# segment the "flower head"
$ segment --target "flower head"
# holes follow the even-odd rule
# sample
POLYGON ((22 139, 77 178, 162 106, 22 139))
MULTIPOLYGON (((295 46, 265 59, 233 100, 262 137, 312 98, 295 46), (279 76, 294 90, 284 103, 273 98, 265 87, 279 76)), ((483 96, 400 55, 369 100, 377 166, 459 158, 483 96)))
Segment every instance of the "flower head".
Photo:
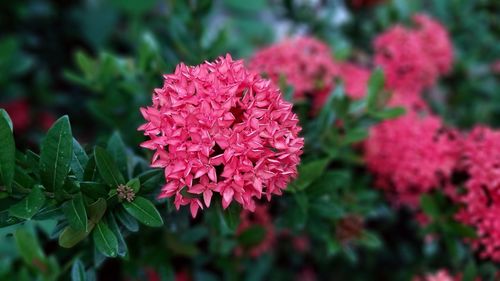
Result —
POLYGON ((284 77, 286 84, 293 86, 295 99, 303 99, 308 95, 313 97, 324 91, 329 92, 333 85, 333 77, 338 71, 337 67, 333 61, 331 51, 327 45, 316 39, 309 37, 301 37, 297 38, 291 38, 258 51, 251 60, 249 65, 251 69, 255 70, 269 77, 277 86, 284 77))
POLYGON ((413 281, 457 281, 462 279, 458 277, 453 277, 447 270, 443 269, 433 273, 429 273, 422 277, 417 277, 413 278, 413 281))
POLYGON ((391 201, 397 205, 404 205, 417 208, 420 195, 441 186, 449 180, 459 155, 456 132, 445 129, 440 119, 431 115, 423 116, 415 112, 409 112, 408 114, 397 119, 385 121, 371 129, 370 135, 365 144, 365 159, 369 168, 376 177, 376 185, 385 191, 391 201))
POLYGON ((469 178, 465 183, 465 193, 458 195, 458 200, 460 204, 461 208, 456 216, 459 221, 476 229, 477 238, 469 240, 475 248, 479 251, 482 258, 489 258, 496 262, 500 262, 500 153, 500 132, 482 127, 477 127, 471 132, 463 144, 463 159, 462 168, 469 178))
POLYGON ((221 195, 224 209, 234 200, 250 211, 255 209, 254 199, 265 195, 269 201, 272 194, 280 195, 290 179, 296 176, 304 139, 297 137, 301 129, 298 125, 298 118, 292 111, 292 104, 283 100, 280 91, 269 81, 246 69, 241 61, 235 61, 228 55, 213 62, 208 62, 192 67, 181 64, 177 66, 175 73, 164 76, 164 86, 153 92, 153 105, 140 110, 147 122, 139 128, 150 140, 145 141, 141 146, 155 151, 152 160, 152 167, 164 168, 167 183, 162 189, 160 197, 175 197, 175 204, 178 209, 182 205, 190 205, 192 215, 195 216, 199 208, 203 208, 202 200, 208 208, 214 192, 221 195))

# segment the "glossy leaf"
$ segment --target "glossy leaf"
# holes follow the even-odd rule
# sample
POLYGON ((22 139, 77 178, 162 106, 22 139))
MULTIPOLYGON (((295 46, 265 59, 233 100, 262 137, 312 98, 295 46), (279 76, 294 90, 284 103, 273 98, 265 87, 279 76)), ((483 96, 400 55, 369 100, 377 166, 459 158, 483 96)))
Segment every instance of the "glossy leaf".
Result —
POLYGON ((129 176, 129 172, 127 154, 126 148, 124 143, 119 133, 115 132, 111 137, 108 142, 106 150, 107 150, 118 168, 123 176, 127 177, 129 176))
POLYGON ((15 144, 13 135, 12 130, 12 123, 10 119, 4 110, 2 110, 2 114, 0 116, 0 185, 6 186, 8 191, 11 191, 11 187, 14 176, 15 170, 15 144))
POLYGON ((73 263, 71 270, 71 280, 74 281, 85 281, 88 279, 87 278, 84 266, 80 259, 76 259, 73 263))
POLYGON ((123 176, 117 167, 112 158, 107 151, 100 147, 96 147, 94 155, 95 157, 96 163, 99 173, 105 182, 110 185, 116 187, 121 184, 126 184, 123 176))
POLYGON ((64 213, 66 218, 73 229, 79 231, 87 231, 87 226, 88 220, 83 198, 82 193, 76 195, 73 199, 63 204, 62 209, 64 213))
POLYGON ((118 253, 118 242, 116 237, 104 221, 100 221, 95 227, 93 232, 93 236, 94 242, 98 250, 103 254, 108 257, 116 257, 118 253))
POLYGON ((148 200, 142 197, 138 196, 131 202, 123 202, 123 205, 126 211, 140 222, 148 226, 154 227, 158 227, 163 225, 163 220, 160 214, 154 205, 148 200))
POLYGON ((45 194, 39 186, 35 186, 27 196, 20 202, 14 205, 9 208, 9 213, 13 216, 24 219, 30 219, 42 208, 45 203, 45 194))
POLYGON ((84 176, 85 168, 87 165, 89 158, 86 153, 85 151, 75 138, 74 140, 73 138, 73 153, 71 163, 70 165, 73 172, 78 180, 83 180, 84 176))

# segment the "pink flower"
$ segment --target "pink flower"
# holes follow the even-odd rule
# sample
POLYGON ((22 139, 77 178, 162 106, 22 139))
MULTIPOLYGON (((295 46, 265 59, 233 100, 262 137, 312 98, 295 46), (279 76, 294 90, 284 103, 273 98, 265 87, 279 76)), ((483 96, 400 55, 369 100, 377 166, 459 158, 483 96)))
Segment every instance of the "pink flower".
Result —
POLYGON ((153 106, 140 109, 147 122, 139 128, 150 140, 145 141, 141 146, 155 151, 151 166, 165 169, 165 176, 167 183, 163 188, 159 197, 175 197, 174 203, 178 209, 182 205, 190 205, 191 215, 195 217, 199 208, 209 206, 214 193, 220 194, 224 209, 234 200, 250 211, 255 209, 254 198, 260 199, 264 194, 269 201, 272 194, 280 195, 292 178, 296 177, 303 145, 303 138, 297 137, 301 129, 298 125, 298 118, 292 111, 292 104, 284 101, 278 88, 255 73, 245 69, 242 61, 235 61, 228 55, 213 62, 209 62, 193 67, 179 64, 173 74, 165 75, 164 87, 156 89, 153 94, 153 106))
POLYGON ((256 245, 253 245, 250 249, 245 249, 241 247, 236 248, 236 255, 242 255, 247 252, 251 257, 258 257, 264 253, 270 250, 275 242, 276 236, 274 225, 272 221, 272 218, 266 205, 257 205, 254 213, 244 210, 240 215, 240 223, 236 232, 237 236, 243 233, 247 230, 252 227, 262 227, 265 232, 264 237, 261 242, 256 245))
POLYGON ((333 77, 338 71, 337 67, 333 61, 332 53, 328 46, 319 40, 309 37, 301 37, 288 39, 258 51, 253 57, 250 62, 250 68, 267 76, 278 86, 283 76, 286 83, 294 88, 294 98, 299 100, 304 98, 308 95, 313 97, 324 91, 329 92, 333 85, 333 77))
POLYGON ((386 83, 388 88, 395 90, 406 90, 411 89, 418 93, 425 88, 434 85, 438 76, 447 73, 451 67, 453 56, 453 51, 451 42, 448 34, 442 25, 424 14, 417 14, 412 18, 417 28, 411 29, 398 25, 393 27, 376 38, 374 43, 375 49, 375 63, 384 69, 386 76, 386 83))
POLYGON ((477 127, 471 132, 464 143, 463 148, 463 159, 462 168, 467 174, 469 178, 465 183, 465 193, 459 194, 457 199, 460 204, 461 208, 456 216, 457 220, 476 229, 477 238, 469 240, 474 248, 479 251, 482 258, 487 258, 496 262, 500 262, 500 157, 500 132, 482 127, 477 127))
POLYGON ((404 205, 415 208, 419 205, 419 196, 441 186, 449 180, 459 155, 459 147, 456 132, 445 129, 440 118, 429 115, 423 115, 410 111, 407 115, 393 120, 385 121, 371 129, 369 137, 365 144, 365 159, 369 169, 375 174, 377 187, 385 191, 390 200, 397 205, 404 205))

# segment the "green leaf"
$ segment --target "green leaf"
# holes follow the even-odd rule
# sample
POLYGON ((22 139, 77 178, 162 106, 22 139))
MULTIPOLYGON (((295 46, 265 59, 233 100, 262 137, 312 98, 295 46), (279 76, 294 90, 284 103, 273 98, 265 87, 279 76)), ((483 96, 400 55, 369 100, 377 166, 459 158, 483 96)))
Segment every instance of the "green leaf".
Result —
POLYGON ((436 201, 434 197, 428 194, 423 194, 420 199, 421 207, 424 213, 430 217, 434 219, 438 218, 440 215, 440 210, 439 205, 436 201))
POLYGON ((392 107, 394 108, 390 108, 384 109, 380 111, 372 112, 371 115, 376 118, 383 120, 387 119, 391 119, 404 115, 406 111, 403 107, 392 107))
POLYGON ((241 208, 236 204, 230 204, 227 209, 223 210, 221 208, 222 216, 225 225, 231 232, 235 232, 240 222, 240 218, 241 208))
POLYGON ((131 179, 129 182, 128 181, 126 185, 131 188, 132 188, 132 189, 136 194, 138 193, 140 189, 140 184, 141 186, 139 179, 137 178, 133 178, 135 179, 131 179))
POLYGON ((154 227, 158 227, 163 225, 163 221, 161 215, 155 207, 152 202, 142 197, 138 196, 131 202, 123 202, 123 205, 126 211, 135 218, 142 223, 148 226, 154 227))
POLYGON ((15 174, 13 184, 13 190, 17 190, 30 189, 35 185, 35 181, 24 171, 22 167, 18 166, 16 166, 15 170, 15 174))
POLYGON ((84 203, 82 194, 79 193, 71 200, 63 204, 62 209, 70 225, 74 230, 81 231, 87 231, 87 226, 88 222, 87 215, 84 203))
POLYGON ((368 131, 364 128, 354 128, 354 129, 347 131, 342 141, 344 145, 347 145, 360 142, 361 141, 362 141, 368 137, 368 131))
POLYGON ((54 191, 57 197, 62 194, 61 190, 64 184, 65 179, 69 172, 73 149, 72 134, 68 116, 64 116, 59 119, 56 122, 49 130, 41 145, 40 166, 41 179, 46 189, 50 191, 54 191))
POLYGON ((383 70, 379 68, 376 68, 372 73, 369 79, 368 84, 367 95, 366 100, 368 109, 371 110, 375 109, 377 105, 379 93, 383 90, 385 81, 383 70))
POLYGON ((71 227, 71 226, 66 227, 61 233, 58 241, 60 246, 64 248, 72 248, 87 237, 95 226, 93 223, 89 222, 87 226, 87 231, 83 230, 76 230, 71 227))
POLYGON ((15 241, 18 249, 24 261, 27 265, 34 266, 39 266, 44 264, 46 258, 44 253, 35 235, 24 228, 18 228, 14 234, 15 241))
POLYGON ((71 271, 71 280, 74 281, 83 281, 87 280, 86 275, 85 269, 83 264, 80 259, 77 258, 73 263, 71 271))
POLYGON ((137 232, 139 230, 139 226, 137 220, 129 214, 123 209, 119 208, 115 213, 116 218, 120 221, 122 225, 126 227, 129 231, 133 232, 137 232))
POLYGON ((126 148, 124 143, 119 133, 115 132, 110 138, 107 145, 107 150, 117 166, 120 171, 125 177, 129 177, 129 172, 127 154, 126 148))
POLYGON ((254 225, 243 231, 238 237, 238 239, 239 243, 246 247, 249 247, 257 245, 263 240, 266 234, 266 229, 259 225, 254 225))
POLYGON ((43 206, 45 202, 45 195, 40 186, 35 186, 27 196, 20 202, 14 205, 9 208, 9 213, 13 216, 24 219, 31 219, 43 206))
POLYGON ((477 269, 476 265, 473 260, 472 260, 468 262, 463 274, 462 281, 474 281, 477 275, 477 269))
POLYGON ((0 109, 0 120, 2 116, 7 122, 9 126, 11 131, 13 131, 13 124, 11 119, 9 115, 6 110, 2 109, 0 109))
POLYGON ((88 181, 95 181, 97 174, 98 174, 97 167, 94 154, 92 155, 87 164, 84 171, 84 175, 83 180, 88 181))
POLYGON ((99 173, 105 182, 111 186, 116 187, 121 184, 125 184, 125 180, 124 180, 123 176, 115 164, 111 156, 107 152, 107 151, 100 147, 96 147, 94 153, 97 166, 99 173))
POLYGON ((305 190, 308 186, 322 175, 330 160, 331 159, 321 159, 310 162, 301 164, 298 168, 298 177, 292 184, 293 190, 305 190))
POLYGON ((118 252, 118 242, 116 237, 104 221, 100 221, 96 226, 93 232, 93 236, 94 242, 98 250, 103 254, 108 257, 116 257, 118 252))
POLYGON ((0 185, 5 185, 10 193, 12 182, 14 177, 15 169, 15 144, 13 135, 12 130, 12 124, 6 112, 3 109, 0 116, 0 185))
POLYGON ((98 198, 103 198, 107 197, 109 189, 109 186, 103 183, 85 181, 81 181, 83 182, 80 182, 80 189, 82 193, 91 198, 95 200, 100 199, 98 198))
POLYGON ((118 254, 120 257, 124 257, 127 255, 128 249, 125 241, 118 225, 112 213, 110 213, 107 217, 107 222, 110 229, 114 234, 116 236, 118 243, 118 254))
POLYGON ((70 165, 71 169, 75 175, 78 180, 83 180, 84 176, 85 168, 87 165, 89 159, 85 151, 79 143, 73 137, 73 152, 72 159, 70 165))
POLYGON ((105 213, 107 208, 107 204, 105 199, 101 198, 98 199, 98 200, 88 206, 88 211, 89 219, 91 223, 96 224, 101 220, 105 213))

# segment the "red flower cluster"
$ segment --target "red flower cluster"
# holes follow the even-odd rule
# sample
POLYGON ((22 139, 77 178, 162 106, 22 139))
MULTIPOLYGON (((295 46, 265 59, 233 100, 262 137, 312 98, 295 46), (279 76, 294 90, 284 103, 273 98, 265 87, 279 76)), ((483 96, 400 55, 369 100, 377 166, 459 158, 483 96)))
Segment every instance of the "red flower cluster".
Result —
POLYGON ((489 258, 497 262, 500 262, 500 132, 486 128, 478 127, 472 131, 464 142, 463 147, 463 160, 462 167, 469 177, 465 184, 465 192, 457 195, 461 208, 457 215, 457 219, 465 224, 472 226, 476 229, 477 238, 471 240, 473 247, 479 250, 481 258, 489 258))
POLYGON ((416 277, 411 280, 413 281, 459 281, 461 280, 460 276, 453 277, 448 271, 443 269, 438 271, 434 273, 429 273, 422 277, 416 277))
POLYGON ((321 93, 329 93, 333 86, 333 77, 338 73, 338 69, 332 58, 332 53, 329 47, 319 40, 309 37, 301 37, 288 39, 276 44, 270 46, 259 51, 254 55, 249 64, 250 68, 267 76, 278 86, 283 77, 286 83, 294 88, 294 98, 298 100, 303 99, 308 95, 314 97, 321 93))
POLYGON ((225 209, 234 199, 246 209, 253 211, 255 207, 254 199, 265 195, 269 201, 272 194, 280 195, 287 184, 297 173, 297 167, 302 153, 303 141, 298 135, 301 130, 297 117, 292 111, 292 104, 282 99, 281 92, 268 80, 262 79, 259 75, 246 69, 241 61, 235 61, 228 55, 213 62, 209 62, 193 67, 189 67, 183 64, 178 65, 174 74, 165 75, 164 87, 155 90, 153 96, 153 106, 140 109, 147 122, 139 128, 150 140, 144 142, 141 146, 155 151, 151 166, 165 169, 165 176, 167 183, 162 189, 160 197, 175 197, 175 204, 178 209, 182 205, 190 205, 192 217, 196 216, 198 209, 203 208, 201 197, 208 208, 214 191, 222 196, 222 204, 225 209))
POLYGON ((387 87, 392 90, 395 90, 397 94, 405 93, 403 94, 419 95, 423 89, 434 84, 438 76, 447 73, 451 67, 453 56, 453 48, 446 29, 439 23, 427 16, 422 14, 417 14, 412 18, 417 28, 411 29, 397 25, 377 37, 374 42, 375 52, 375 63, 383 68, 386 76, 387 87))
POLYGON ((252 213, 246 210, 240 213, 240 217, 241 221, 236 232, 237 235, 240 235, 246 231, 253 227, 262 227, 265 233, 263 239, 257 245, 253 245, 248 249, 244 249, 241 247, 236 248, 236 254, 239 255, 246 253, 253 257, 257 257, 270 250, 272 247, 276 239, 276 235, 275 230, 269 210, 266 205, 257 205, 254 212, 252 213))
POLYGON ((457 135, 453 130, 446 129, 439 118, 428 115, 421 116, 417 113, 410 111, 407 115, 393 120, 386 121, 372 128, 369 139, 365 142, 365 159, 369 168, 376 176, 376 185, 387 192, 388 198, 397 205, 405 205, 417 208, 420 195, 441 186, 449 180, 459 155, 459 149, 457 135))

